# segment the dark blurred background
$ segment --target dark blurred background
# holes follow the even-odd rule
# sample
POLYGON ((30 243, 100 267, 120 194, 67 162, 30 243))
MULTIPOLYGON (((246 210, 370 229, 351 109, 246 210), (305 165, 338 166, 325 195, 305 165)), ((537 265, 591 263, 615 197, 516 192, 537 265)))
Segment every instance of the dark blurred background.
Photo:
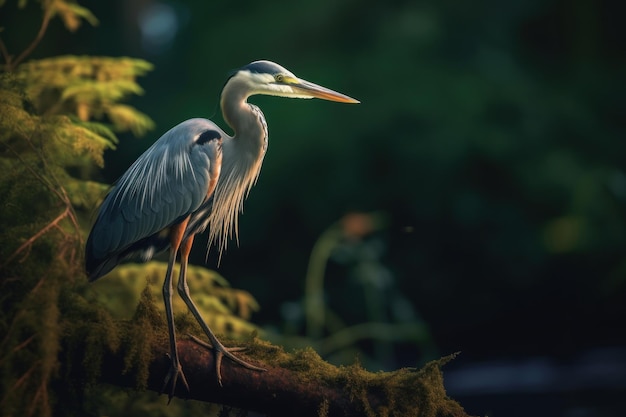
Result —
MULTIPOLYGON (((62 54, 128 56, 146 59, 156 65, 153 72, 139 80, 146 94, 130 102, 155 120, 157 128, 144 139, 123 136, 117 151, 108 152, 100 181, 112 183, 162 132, 190 117, 209 117, 225 127, 219 111, 219 93, 230 71, 253 60, 270 58, 304 78, 362 100, 360 105, 260 97, 250 99, 264 110, 270 130, 270 145, 259 181, 249 196, 240 224, 240 245, 231 244, 218 267, 214 251, 207 261, 235 286, 252 292, 262 306, 254 322, 277 333, 304 334, 301 302, 309 257, 321 234, 340 219, 345 234, 326 264, 325 300, 347 325, 374 320, 420 322, 428 332, 423 343, 394 343, 376 354, 367 341, 360 342, 366 365, 387 369, 420 365, 436 356, 463 351, 444 371, 449 392, 471 414, 501 416, 619 416, 626 406, 626 167, 625 114, 626 106, 624 9, 621 2, 582 0, 440 1, 329 1, 307 2, 255 1, 134 1, 80 2, 100 19, 99 27, 84 27, 71 35, 55 20, 33 58, 62 54), (352 235, 345 219, 364 220, 364 229, 352 235)), ((7 41, 11 50, 21 50, 37 31, 40 17, 38 5, 33 3, 6 23, 7 32, 22 34, 7 41)), ((193 262, 203 265, 207 249, 197 242, 193 262)))

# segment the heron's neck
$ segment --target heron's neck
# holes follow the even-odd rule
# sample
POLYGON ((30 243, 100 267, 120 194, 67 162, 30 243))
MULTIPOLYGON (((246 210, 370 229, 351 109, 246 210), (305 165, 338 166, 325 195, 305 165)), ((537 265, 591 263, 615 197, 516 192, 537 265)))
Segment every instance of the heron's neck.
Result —
POLYGON ((258 107, 247 103, 248 94, 241 93, 244 89, 231 80, 225 85, 220 102, 223 116, 226 122, 234 131, 233 139, 234 145, 237 147, 241 157, 247 156, 255 160, 263 157, 267 144, 268 131, 264 116, 258 107))
POLYGON ((243 201, 258 177, 267 145, 267 129, 263 115, 259 108, 246 102, 248 95, 239 93, 246 90, 243 86, 234 84, 231 78, 222 91, 221 106, 224 119, 233 130, 234 134, 232 138, 224 138, 221 172, 214 194, 213 208, 210 219, 209 238, 209 244, 214 243, 218 245, 220 253, 225 249, 228 239, 238 234, 238 214, 243 208, 243 201))

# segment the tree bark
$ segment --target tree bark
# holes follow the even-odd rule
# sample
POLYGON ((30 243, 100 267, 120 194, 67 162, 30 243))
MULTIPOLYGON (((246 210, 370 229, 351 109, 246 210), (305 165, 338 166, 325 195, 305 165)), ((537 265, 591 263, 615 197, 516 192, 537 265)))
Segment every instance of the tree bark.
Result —
MULTIPOLYGON (((221 404, 241 409, 252 410, 271 416, 390 416, 466 417, 467 415, 459 404, 446 396, 440 368, 450 357, 429 363, 421 370, 404 369, 392 372, 369 373, 357 365, 337 368, 323 361, 311 350, 302 354, 287 354, 280 349, 267 344, 274 352, 279 351, 281 356, 269 360, 267 354, 257 355, 258 349, 252 348, 249 356, 244 352, 238 354, 266 369, 265 372, 252 371, 238 365, 227 359, 222 362, 222 387, 217 384, 213 352, 189 340, 180 340, 178 348, 182 366, 189 385, 189 392, 179 378, 174 396, 221 404), (263 360, 254 360, 259 355, 263 360)), ((100 380, 104 382, 122 386, 137 387, 137 376, 125 371, 123 352, 105 354, 100 380)), ((153 353, 146 385, 147 389, 160 392, 170 364, 166 346, 157 343, 152 349, 153 353)))

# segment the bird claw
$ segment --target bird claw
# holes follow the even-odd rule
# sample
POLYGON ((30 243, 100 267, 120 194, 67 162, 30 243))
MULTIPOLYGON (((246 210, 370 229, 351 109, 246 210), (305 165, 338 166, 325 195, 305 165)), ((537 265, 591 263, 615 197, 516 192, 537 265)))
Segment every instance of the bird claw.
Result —
POLYGON ((206 348, 215 352, 215 362, 217 382, 220 387, 222 386, 221 367, 223 357, 226 357, 236 363, 248 369, 261 372, 266 371, 266 369, 251 364, 243 360, 232 354, 232 352, 246 351, 246 347, 235 347, 227 348, 218 341, 215 346, 212 345, 200 339, 193 335, 189 334, 188 335, 191 339, 198 344, 206 348))
POLYGON ((171 386, 168 396, 168 406, 171 401, 174 395, 176 387, 177 382, 179 377, 183 383, 188 393, 189 391, 189 386, 179 361, 172 358, 170 354, 166 354, 171 360, 171 365, 167 374, 160 392, 162 395, 169 382, 171 386))

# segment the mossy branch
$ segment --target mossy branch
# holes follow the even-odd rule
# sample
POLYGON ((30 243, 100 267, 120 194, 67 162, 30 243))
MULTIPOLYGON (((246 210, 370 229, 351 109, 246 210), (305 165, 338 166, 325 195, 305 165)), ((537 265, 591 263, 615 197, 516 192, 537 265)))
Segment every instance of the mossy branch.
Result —
MULTIPOLYGON (((390 416, 467 417, 466 413, 460 405, 445 394, 440 367, 452 359, 454 355, 431 362, 421 369, 403 369, 391 372, 370 373, 357 364, 345 367, 336 367, 324 361, 310 348, 287 354, 282 348, 254 339, 243 343, 247 350, 238 354, 244 356, 246 360, 264 367, 266 372, 253 372, 225 359, 222 364, 223 387, 217 385, 213 352, 190 340, 179 340, 179 354, 190 389, 188 393, 182 384, 177 385, 175 396, 260 412, 273 416, 390 416)), ((146 364, 136 367, 139 374, 146 365, 149 372, 145 381, 145 374, 138 377, 126 362, 123 346, 115 352, 110 351, 105 354, 101 364, 100 381, 120 386, 135 387, 139 385, 153 391, 159 392, 170 365, 167 355, 167 341, 160 337, 151 339, 151 357, 146 364)))

